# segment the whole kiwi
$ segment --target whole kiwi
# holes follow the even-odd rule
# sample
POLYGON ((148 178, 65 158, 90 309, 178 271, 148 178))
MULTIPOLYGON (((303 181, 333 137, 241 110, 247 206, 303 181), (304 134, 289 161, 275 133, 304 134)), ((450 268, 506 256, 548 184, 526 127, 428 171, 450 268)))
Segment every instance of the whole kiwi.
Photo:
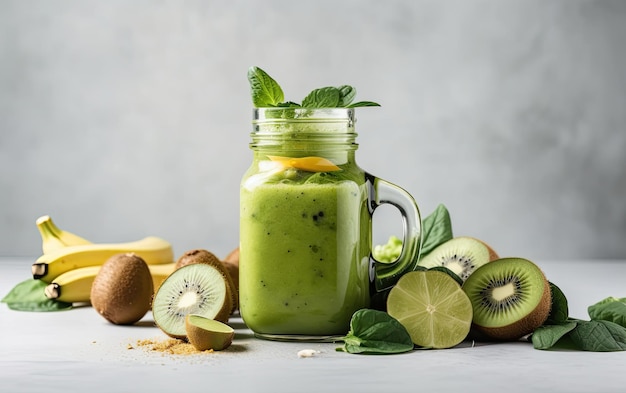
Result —
POLYGON ((112 256, 101 267, 92 284, 90 296, 93 308, 108 321, 114 324, 123 325, 132 324, 138 321, 150 310, 152 297, 154 291, 152 277, 147 264, 141 257, 133 253, 124 253, 112 256))
POLYGON ((176 262, 175 269, 194 263, 222 264, 220 260, 216 255, 209 251, 205 249, 192 249, 185 252, 180 256, 176 262))
POLYGON ((226 267, 232 278, 235 286, 238 292, 239 286, 239 246, 233 250, 224 258, 222 262, 226 267))
POLYGON ((200 249, 192 249, 183 253, 176 262, 176 269, 178 269, 189 264, 202 263, 211 265, 219 269, 226 277, 228 284, 228 290, 229 294, 232 299, 232 308, 231 312, 234 312, 238 307, 238 268, 237 271, 237 281, 234 280, 230 269, 225 262, 221 261, 217 256, 208 250, 198 248, 200 249))

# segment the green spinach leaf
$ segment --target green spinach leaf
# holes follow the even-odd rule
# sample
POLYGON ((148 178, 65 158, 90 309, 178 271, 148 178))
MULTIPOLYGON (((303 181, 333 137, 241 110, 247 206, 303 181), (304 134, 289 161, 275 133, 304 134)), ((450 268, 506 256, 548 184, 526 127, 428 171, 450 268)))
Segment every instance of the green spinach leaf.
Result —
POLYGON ((414 345, 406 328, 395 319, 385 312, 369 309, 361 309, 353 314, 350 324, 350 330, 347 335, 343 338, 344 343, 343 347, 337 348, 338 351, 344 351, 349 353, 388 354, 407 352, 413 350, 414 345))
POLYGON ((463 280, 454 272, 450 269, 444 266, 433 266, 435 267, 427 268, 427 270, 433 270, 442 272, 450 276, 451 277, 461 286, 463 285, 463 280))
POLYGON ((551 295, 552 299, 551 308, 550 313, 545 323, 547 325, 556 325, 566 323, 568 319, 569 315, 568 303, 566 298, 564 294, 559 287, 554 284, 555 283, 550 282, 551 295))
POLYGON ((34 279, 28 279, 17 284, 0 302, 6 303, 10 309, 20 311, 57 311, 71 308, 73 304, 49 299, 45 295, 44 289, 48 284, 42 280, 34 279))
POLYGON ((622 298, 608 297, 588 307, 588 314, 592 320, 605 320, 613 322, 625 327, 626 327, 626 298, 622 298))
POLYGON ((453 234, 451 221, 449 213, 447 209, 443 204, 439 204, 435 210, 422 221, 422 244, 421 248, 420 259, 429 253, 439 245, 453 238, 453 234))
POLYGON ((565 336, 574 329, 577 327, 577 323, 572 321, 556 325, 545 325, 538 328, 532 333, 531 340, 534 348, 542 350, 549 349, 553 347, 565 336))
POLYGON ((253 66, 248 71, 248 78, 251 89, 252 100, 255 107, 259 108, 264 107, 272 107, 277 106, 284 101, 284 94, 279 84, 267 73, 258 67, 253 66))
POLYGON ((614 351, 621 351, 626 350, 626 328, 610 321, 601 320, 593 321, 578 321, 575 328, 570 332, 570 336, 578 348, 585 351, 603 352, 614 351))

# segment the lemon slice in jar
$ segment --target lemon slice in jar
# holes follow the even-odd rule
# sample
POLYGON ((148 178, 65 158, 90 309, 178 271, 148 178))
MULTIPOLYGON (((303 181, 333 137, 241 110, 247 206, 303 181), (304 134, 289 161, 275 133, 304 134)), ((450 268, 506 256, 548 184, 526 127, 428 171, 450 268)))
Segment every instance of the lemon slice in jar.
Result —
POLYGON ((339 167, 326 158, 314 156, 295 158, 291 157, 275 156, 267 156, 271 161, 276 162, 286 168, 292 168, 299 169, 311 172, 328 172, 342 170, 339 167))

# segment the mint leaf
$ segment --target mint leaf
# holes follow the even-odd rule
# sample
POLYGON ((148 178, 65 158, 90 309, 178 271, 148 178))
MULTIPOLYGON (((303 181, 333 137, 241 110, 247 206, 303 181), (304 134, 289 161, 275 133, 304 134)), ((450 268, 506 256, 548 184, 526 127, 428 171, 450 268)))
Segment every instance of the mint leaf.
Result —
POLYGON ((343 85, 338 88, 338 89, 340 93, 340 99, 339 106, 342 107, 347 107, 354 100, 356 93, 356 89, 351 86, 347 85, 343 85))
POLYGON ((248 71, 248 79, 250 84, 252 99, 254 106, 258 108, 265 107, 270 107, 277 106, 284 101, 284 94, 279 84, 263 70, 259 67, 253 66, 248 71))
POLYGON ((290 101, 286 102, 283 102, 276 105, 277 107, 290 108, 297 108, 301 107, 301 105, 297 103, 290 101))
POLYGON ((354 108, 364 106, 381 106, 373 101, 363 101, 352 103, 356 94, 356 89, 348 85, 342 85, 338 87, 329 86, 316 89, 311 92, 302 100, 302 105, 296 102, 290 101, 285 102, 285 96, 281 87, 269 74, 258 67, 254 66, 248 69, 248 80, 250 83, 250 91, 252 94, 252 102, 256 108, 278 107, 285 108, 354 108))
POLYGON ((302 102, 302 106, 306 108, 335 108, 340 106, 341 94, 339 89, 335 87, 325 87, 316 89, 311 92, 304 98, 302 102))
POLYGON ((353 103, 356 93, 356 89, 348 85, 342 85, 338 87, 324 87, 314 90, 303 99, 302 104, 290 101, 284 102, 284 94, 282 88, 272 77, 259 67, 254 66, 249 68, 248 73, 248 78, 251 90, 252 99, 253 103, 256 108, 270 107, 277 107, 292 108, 296 107, 311 108, 352 108, 370 106, 380 106, 379 104, 371 101, 362 101, 353 103))
POLYGON ((379 106, 381 105, 377 103, 370 101, 359 101, 361 102, 354 103, 346 106, 346 108, 366 107, 379 106))
POLYGON ((49 299, 45 295, 44 289, 48 284, 41 280, 31 278, 19 283, 0 301, 7 304, 10 309, 20 311, 56 311, 71 308, 73 304, 49 299))
POLYGON ((349 333, 343 338, 344 346, 336 350, 351 353, 389 354, 407 352, 413 350, 414 345, 408 332, 397 320, 385 312, 369 309, 361 309, 354 313, 351 320, 349 333))

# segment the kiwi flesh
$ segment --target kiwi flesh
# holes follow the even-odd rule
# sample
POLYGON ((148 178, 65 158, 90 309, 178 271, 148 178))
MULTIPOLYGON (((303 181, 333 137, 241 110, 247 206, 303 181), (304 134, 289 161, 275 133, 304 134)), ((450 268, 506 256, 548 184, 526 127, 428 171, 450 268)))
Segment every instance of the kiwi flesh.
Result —
POLYGON ((140 257, 132 252, 113 255, 103 264, 95 277, 90 290, 90 298, 93 308, 102 316, 111 323, 121 325, 128 325, 137 322, 150 310, 153 291, 153 280, 147 263, 140 257))
POLYGON ((237 277, 237 285, 229 268, 229 267, 214 254, 206 249, 191 249, 182 254, 176 262, 175 268, 179 268, 191 264, 202 263, 212 265, 224 273, 229 287, 228 290, 229 295, 232 299, 233 306, 231 310, 231 313, 235 311, 238 307, 238 274, 237 277))
POLYGON ((439 266, 447 268, 458 276, 464 281, 479 267, 489 262, 498 258, 497 253, 488 245, 483 241, 470 237, 456 237, 441 244, 429 253, 422 259, 418 262, 418 266, 426 267, 427 269, 439 266))
POLYGON ((229 290, 227 278, 223 271, 212 265, 200 263, 194 263, 178 268, 165 279, 155 294, 152 304, 152 312, 156 325, 169 336, 182 339, 186 338, 185 317, 189 314, 198 314, 204 317, 222 322, 227 322, 233 306, 229 290))
POLYGON ((541 269, 535 263, 523 258, 502 258, 486 264, 475 270, 463 284, 463 289, 471 300, 473 309, 473 318, 472 325, 478 336, 487 339, 505 341, 517 340, 531 333, 545 322, 549 314, 551 306, 551 292, 549 283, 541 269))

